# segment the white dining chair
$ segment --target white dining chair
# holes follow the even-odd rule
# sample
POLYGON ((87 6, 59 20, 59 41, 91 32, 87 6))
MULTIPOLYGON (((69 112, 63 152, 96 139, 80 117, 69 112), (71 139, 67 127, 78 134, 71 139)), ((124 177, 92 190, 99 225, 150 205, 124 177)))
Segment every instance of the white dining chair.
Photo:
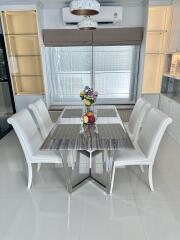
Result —
POLYGON ((159 145, 166 129, 168 125, 172 123, 172 119, 165 114, 158 110, 159 109, 152 108, 145 117, 142 129, 140 131, 137 141, 135 145, 135 149, 133 150, 124 149, 123 151, 115 151, 114 156, 114 162, 113 166, 112 179, 110 193, 112 193, 114 181, 115 171, 116 168, 124 166, 133 165, 144 165, 149 166, 149 171, 148 175, 149 180, 149 184, 151 191, 154 191, 154 189, 152 177, 152 171, 155 158, 159 145))
POLYGON ((40 99, 35 102, 29 105, 28 107, 32 112, 39 127, 41 134, 43 138, 44 139, 45 139, 51 130, 53 128, 54 124, 52 121, 47 108, 45 104, 42 99, 40 99))
POLYGON ((151 108, 151 104, 146 101, 145 99, 141 98, 139 98, 136 103, 130 117, 129 121, 125 127, 132 142, 136 141, 137 138, 144 119, 146 115, 151 108))
POLYGON ((40 148, 43 142, 43 139, 29 111, 25 109, 26 110, 22 110, 9 118, 7 119, 8 123, 12 125, 14 129, 22 147, 26 160, 28 168, 28 189, 30 189, 32 182, 32 164, 37 163, 35 164, 44 163, 62 163, 62 159, 55 153, 51 151, 41 151, 40 148))

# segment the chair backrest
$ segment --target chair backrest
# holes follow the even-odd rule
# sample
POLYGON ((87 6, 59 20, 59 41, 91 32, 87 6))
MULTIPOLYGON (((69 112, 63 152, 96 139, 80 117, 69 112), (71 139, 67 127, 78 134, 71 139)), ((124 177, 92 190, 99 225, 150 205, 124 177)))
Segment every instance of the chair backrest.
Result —
POLYGON ((27 109, 24 109, 7 119, 8 123, 12 125, 14 129, 22 147, 27 161, 31 161, 31 156, 39 149, 43 142, 42 136, 41 135, 30 113, 27 109))
POLYGON ((172 119, 162 112, 157 109, 153 108, 147 113, 147 114, 144 120, 142 129, 141 130, 138 137, 138 142, 137 140, 138 145, 142 151, 150 161, 154 162, 155 157, 160 143, 163 136, 168 125, 172 123, 172 119))
POLYGON ((53 123, 51 119, 47 108, 45 104, 42 99, 40 99, 35 102, 31 104, 28 106, 29 108, 33 113, 38 125, 40 129, 41 134, 44 140, 46 138, 53 126, 53 123))
POLYGON ((129 132, 131 135, 131 140, 133 141, 138 137, 139 131, 142 125, 144 118, 147 113, 151 108, 151 104, 147 102, 147 101, 142 98, 139 98, 136 103, 130 117, 128 124, 128 128, 129 132))

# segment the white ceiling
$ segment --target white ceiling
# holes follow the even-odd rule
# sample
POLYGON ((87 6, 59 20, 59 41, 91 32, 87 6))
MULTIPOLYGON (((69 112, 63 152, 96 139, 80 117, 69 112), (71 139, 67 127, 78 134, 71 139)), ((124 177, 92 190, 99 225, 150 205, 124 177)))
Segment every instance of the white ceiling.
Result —
MULTIPOLYGON (((72 1, 70 0, 0 0, 0 4, 28 4, 41 3, 45 6, 57 6, 59 3, 61 6, 64 2, 64 4, 67 4, 72 1)), ((99 2, 103 5, 113 5, 132 6, 141 5, 148 1, 151 2, 164 3, 171 2, 171 0, 99 0, 99 2)))
MULTIPOLYGON (((15 4, 22 3, 29 4, 37 2, 41 2, 46 4, 61 3, 68 3, 72 1, 69 0, 0 0, 0 3, 7 4, 12 3, 10 4, 15 4)), ((129 3, 141 3, 147 0, 99 0, 100 3, 120 3, 118 4, 124 3, 122 4, 129 3)))

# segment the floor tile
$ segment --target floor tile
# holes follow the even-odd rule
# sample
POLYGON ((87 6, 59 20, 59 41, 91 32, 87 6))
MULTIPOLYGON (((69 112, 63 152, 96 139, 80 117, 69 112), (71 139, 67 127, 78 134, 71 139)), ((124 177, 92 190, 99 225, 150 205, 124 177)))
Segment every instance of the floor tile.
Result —
POLYGON ((0 141, 0 240, 57 240, 55 239, 71 240, 111 239, 116 240, 122 239, 147 240, 179 240, 180 232, 180 173, 179 175, 180 163, 179 159, 180 153, 180 147, 166 134, 160 146, 156 159, 153 171, 153 176, 155 192, 151 192, 148 185, 147 168, 143 174, 138 167, 129 167, 116 170, 113 192, 112 196, 109 196, 100 189, 99 186, 92 181, 88 181, 70 195, 66 191, 63 175, 63 170, 53 164, 43 164, 40 172, 37 172, 35 164, 33 168, 33 181, 31 190, 27 191, 27 168, 23 152, 15 134, 13 131, 0 141))

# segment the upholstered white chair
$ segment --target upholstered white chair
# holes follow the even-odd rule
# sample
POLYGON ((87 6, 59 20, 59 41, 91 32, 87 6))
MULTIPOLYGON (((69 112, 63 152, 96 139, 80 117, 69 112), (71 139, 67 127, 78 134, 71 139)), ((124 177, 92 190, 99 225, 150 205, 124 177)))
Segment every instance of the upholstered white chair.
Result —
POLYGON ((139 98, 136 103, 132 112, 128 123, 125 127, 132 142, 136 141, 137 138, 141 127, 144 119, 146 115, 151 108, 151 104, 146 101, 145 99, 141 98, 139 98))
POLYGON ((42 146, 43 140, 43 139, 29 111, 25 109, 15 114, 9 118, 8 119, 8 123, 12 125, 20 142, 21 145, 24 152, 28 168, 28 189, 30 189, 32 182, 32 164, 37 163, 35 164, 44 163, 61 163, 62 161, 63 160, 59 156, 52 152, 42 151, 40 149, 41 144, 42 146))
POLYGON ((137 141, 135 145, 135 149, 133 150, 124 149, 123 151, 115 151, 114 156, 114 162, 112 176, 111 188, 110 193, 112 193, 113 185, 114 181, 115 169, 119 167, 131 165, 145 165, 149 166, 149 184, 151 191, 154 191, 152 176, 152 171, 155 157, 160 143, 165 131, 167 127, 172 121, 173 120, 160 111, 154 108, 152 108, 147 114, 144 120, 142 129, 140 131, 137 141))
POLYGON ((45 139, 51 130, 53 128, 54 124, 51 119, 47 108, 45 104, 42 99, 40 99, 35 102, 29 105, 28 107, 32 112, 35 118, 40 129, 41 134, 43 138, 44 139, 45 139))

